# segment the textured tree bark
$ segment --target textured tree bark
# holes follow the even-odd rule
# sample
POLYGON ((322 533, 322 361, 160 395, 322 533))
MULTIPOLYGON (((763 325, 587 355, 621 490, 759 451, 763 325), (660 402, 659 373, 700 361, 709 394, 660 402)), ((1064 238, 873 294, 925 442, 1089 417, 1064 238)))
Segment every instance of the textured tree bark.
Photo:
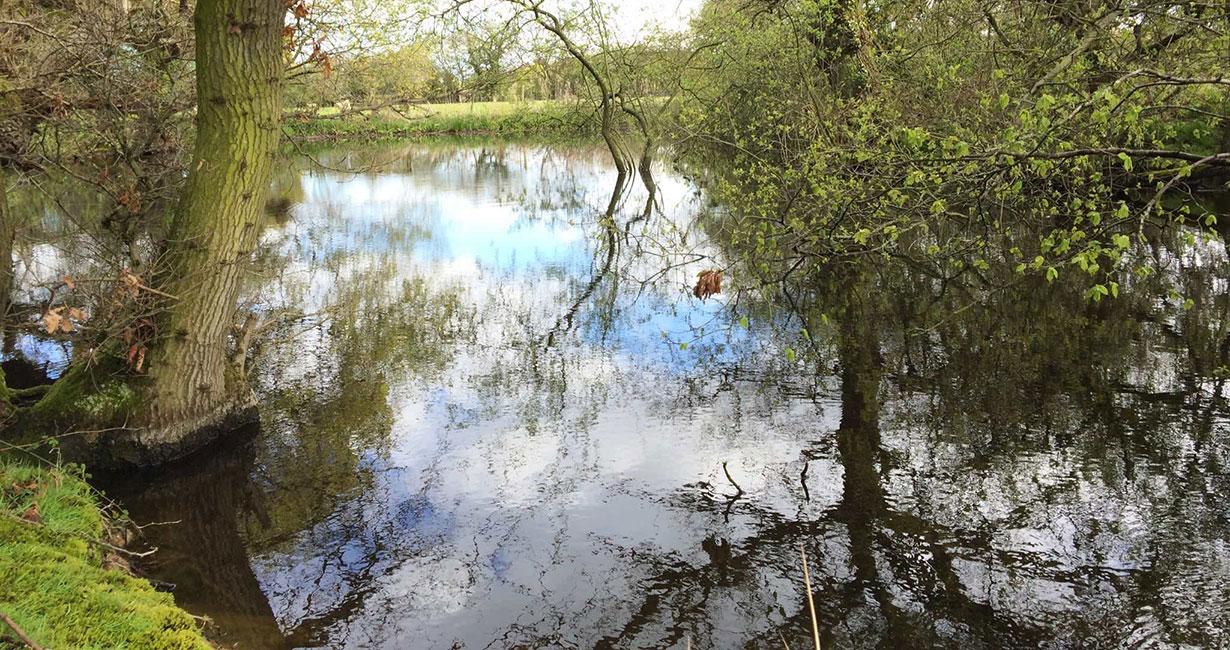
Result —
POLYGON ((0 342, 4 340, 6 318, 10 303, 13 277, 12 247, 14 235, 14 228, 9 211, 7 192, 7 178, 2 165, 0 165, 0 342))
POLYGON ((198 107, 195 149, 187 186, 169 229, 165 266, 157 282, 163 291, 173 296, 159 325, 159 337, 149 354, 148 374, 137 415, 138 430, 120 444, 138 464, 150 464, 180 456, 254 416, 251 393, 228 367, 228 339, 234 323, 241 278, 257 239, 280 132, 283 65, 282 42, 286 0, 198 0, 194 18, 198 107))
MULTIPOLYGON (((6 325, 9 308, 13 277, 12 247, 14 235, 14 227, 9 210, 7 192, 7 179, 1 162, 0 165, 0 349, 5 345, 6 325)), ((8 410, 8 403, 11 396, 7 386, 4 370, 0 369, 0 417, 5 416, 8 410)))

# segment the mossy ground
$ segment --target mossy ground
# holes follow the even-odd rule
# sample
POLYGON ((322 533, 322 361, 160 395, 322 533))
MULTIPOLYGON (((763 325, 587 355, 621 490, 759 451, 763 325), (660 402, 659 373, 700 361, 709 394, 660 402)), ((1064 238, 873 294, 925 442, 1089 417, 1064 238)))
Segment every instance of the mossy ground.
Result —
MULTIPOLYGON (((93 493, 79 471, 68 468, 37 468, 0 459, 0 577, 0 610, 8 615, 35 641, 47 648, 161 650, 210 648, 195 619, 176 606, 171 596, 154 590, 150 584, 123 571, 104 567, 104 548, 90 541, 102 538, 106 522, 93 493)), ((9 629, 0 622, 0 647, 23 647, 9 629)))

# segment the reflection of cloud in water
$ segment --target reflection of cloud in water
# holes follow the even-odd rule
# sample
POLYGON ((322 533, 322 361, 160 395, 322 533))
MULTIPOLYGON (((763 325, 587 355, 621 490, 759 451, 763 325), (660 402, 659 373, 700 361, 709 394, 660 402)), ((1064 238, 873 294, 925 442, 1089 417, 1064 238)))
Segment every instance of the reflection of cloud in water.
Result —
MULTIPOLYGON (((663 259, 628 255, 578 312, 574 331, 546 350, 542 339, 587 282, 601 250, 598 216, 611 175, 596 153, 560 157, 544 148, 411 149, 413 169, 359 178, 320 172, 300 175, 304 199, 291 221, 270 237, 289 258, 279 281, 265 287, 266 301, 319 310, 353 290, 372 303, 353 325, 363 347, 364 321, 452 301, 459 305, 431 353, 442 361, 420 372, 363 356, 347 359, 328 328, 316 329, 267 372, 266 384, 301 381, 334 392, 345 368, 387 383, 388 431, 352 431, 349 445, 373 474, 369 484, 341 494, 326 514, 253 553, 251 562, 281 626, 299 642, 382 647, 593 646, 607 640, 614 645, 666 647, 691 637, 697 647, 780 646, 777 630, 806 631, 798 574, 798 543, 807 542, 825 628, 837 645, 908 643, 983 646, 1182 635, 1165 627, 1224 619, 1226 568, 1217 554, 1227 527, 1212 511, 1190 518, 1175 508, 1202 493, 1190 481, 1212 481, 1230 451, 1201 437, 1227 428, 1224 414, 1200 427, 1193 412, 1145 397, 1182 387, 1182 356, 1147 344, 1127 355, 1123 374, 1140 393, 1111 392, 1110 415, 1095 411, 1076 393, 1053 398, 1030 428, 1000 430, 963 412, 936 419, 939 387, 911 389, 869 367, 876 394, 861 395, 839 376, 779 373, 740 332, 725 350, 683 353, 660 337, 720 313, 716 304, 698 304, 685 291, 698 266, 675 268, 634 301, 639 287, 627 279, 650 277, 663 259), (1122 411, 1159 417, 1109 436, 1091 430, 1122 411), (884 403, 878 417, 854 417, 863 398, 884 403), (406 282, 424 286, 411 305, 398 303, 406 282), (737 499, 721 467, 725 462, 744 494, 737 499), (1161 597, 1178 618, 1153 605, 1161 597)), ((699 201, 684 180, 663 173, 667 223, 689 224, 699 201)), ((757 342, 775 348, 772 332, 756 331, 757 342)))

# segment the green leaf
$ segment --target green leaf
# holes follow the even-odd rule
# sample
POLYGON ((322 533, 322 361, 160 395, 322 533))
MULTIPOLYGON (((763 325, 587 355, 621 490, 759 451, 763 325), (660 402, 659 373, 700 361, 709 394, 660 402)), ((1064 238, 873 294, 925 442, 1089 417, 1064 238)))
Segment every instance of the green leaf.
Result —
POLYGON ((747 316, 742 316, 739 321, 739 327, 746 329, 749 327, 749 320, 747 316))
POLYGON ((788 362, 793 363, 796 359, 796 353, 793 348, 787 347, 785 352, 788 362))
POLYGON ((1048 283, 1052 282, 1056 279, 1058 275, 1058 270, 1053 266, 1048 266, 1046 273, 1046 278, 1048 283))
POLYGON ((1117 156, 1122 162, 1125 171, 1131 172, 1133 169, 1133 162, 1130 156, 1124 152, 1119 152, 1117 156))

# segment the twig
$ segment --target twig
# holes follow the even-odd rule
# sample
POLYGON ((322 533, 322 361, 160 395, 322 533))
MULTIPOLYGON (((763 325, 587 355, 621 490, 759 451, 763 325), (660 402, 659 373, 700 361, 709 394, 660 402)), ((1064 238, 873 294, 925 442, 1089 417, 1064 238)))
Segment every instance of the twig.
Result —
POLYGON ((1143 233, 1146 218, 1159 203, 1163 197, 1180 179, 1188 176, 1192 169, 1219 159, 1226 159, 1230 160, 1230 153, 1218 153, 1206 157, 1194 162, 1185 168, 1186 173, 1178 173, 1159 189, 1141 212, 1141 216, 1138 228, 1138 237, 1143 233))
POLYGON ((27 647, 36 650, 43 650, 41 646, 29 637, 22 628, 5 613, 0 610, 0 618, 17 636, 27 647))
POLYGON ((808 564, 804 546, 800 541, 800 549, 803 567, 803 573, 805 582, 807 601, 810 614, 815 650, 821 650, 820 639, 813 597, 811 587, 808 564))
POLYGON ((176 519, 178 520, 162 521, 150 522, 143 524, 137 524, 133 521, 132 525, 138 529, 142 529, 153 526, 174 525, 182 523, 183 519, 176 519))
POLYGON ((135 286, 140 289, 159 296, 174 300, 179 300, 179 297, 159 290, 138 282, 135 286))
POLYGON ((727 480, 737 489, 737 494, 732 497, 727 497, 733 499, 737 499, 745 493, 742 489, 732 477, 727 468, 727 462, 725 461, 721 464, 727 480))
POLYGON ((151 547, 149 551, 139 552, 133 551, 96 539, 84 534, 71 531, 56 531, 46 528, 40 523, 28 520, 14 514, 5 512, 4 515, 13 520, 31 526, 42 529, 51 531, 52 533, 67 532, 89 543, 102 547, 111 551, 132 557, 139 558, 144 558, 152 555, 158 551, 158 547, 151 547))

